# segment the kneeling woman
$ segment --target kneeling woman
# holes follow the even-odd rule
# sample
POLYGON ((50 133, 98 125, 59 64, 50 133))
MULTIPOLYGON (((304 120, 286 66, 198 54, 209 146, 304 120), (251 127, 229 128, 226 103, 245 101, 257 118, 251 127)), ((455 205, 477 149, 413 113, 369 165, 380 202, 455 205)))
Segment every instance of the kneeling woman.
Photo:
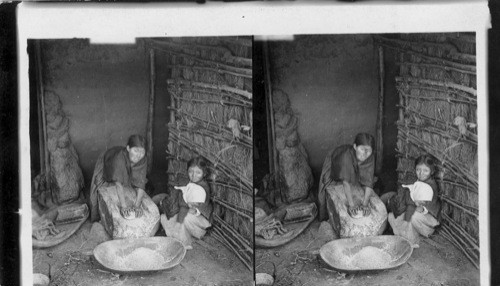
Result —
POLYGON ((395 235, 401 236, 407 239, 412 243, 413 247, 418 247, 420 236, 428 237, 434 232, 434 228, 439 224, 440 203, 438 198, 439 194, 439 189, 434 179, 436 171, 436 161, 431 155, 422 155, 415 160, 415 169, 417 180, 413 185, 403 185, 404 189, 399 191, 397 194, 393 193, 384 194, 382 199, 386 202, 389 214, 388 219, 395 235))
POLYGON ((182 192, 176 192, 172 190, 168 197, 161 201, 160 206, 164 212, 161 216, 160 220, 167 236, 173 237, 179 239, 187 249, 192 249, 192 237, 200 239, 205 235, 206 231, 211 225, 209 221, 212 211, 212 206, 210 202, 210 187, 205 179, 208 173, 208 164, 201 156, 190 160, 187 165, 188 176, 190 181, 188 185, 181 187, 174 187, 182 192))
POLYGON ((337 148, 327 156, 323 168, 318 197, 320 220, 326 220, 330 214, 335 232, 342 237, 373 235, 380 234, 385 227, 387 213, 383 204, 374 192, 372 188, 374 183, 374 165, 375 159, 373 154, 374 144, 374 139, 371 135, 364 133, 359 133, 356 137, 353 145, 343 145, 337 148), (364 220, 360 220, 355 222, 351 219, 361 217, 370 217, 370 221, 364 220), (345 228, 341 225, 350 224, 345 228), (376 212, 371 215, 372 211, 376 212))
POLYGON ((143 197, 145 193, 144 189, 147 181, 146 176, 147 168, 146 155, 146 140, 141 135, 133 135, 129 137, 126 147, 119 146, 110 148, 97 159, 91 185, 90 196, 91 222, 99 221, 98 200, 98 190, 101 186, 110 185, 115 185, 119 188, 117 192, 120 205, 119 207, 121 215, 127 217, 130 211, 135 211, 136 216, 140 217, 143 213, 141 206, 143 197), (123 188, 132 188, 136 190, 136 198, 132 205, 128 205, 125 199, 123 188))

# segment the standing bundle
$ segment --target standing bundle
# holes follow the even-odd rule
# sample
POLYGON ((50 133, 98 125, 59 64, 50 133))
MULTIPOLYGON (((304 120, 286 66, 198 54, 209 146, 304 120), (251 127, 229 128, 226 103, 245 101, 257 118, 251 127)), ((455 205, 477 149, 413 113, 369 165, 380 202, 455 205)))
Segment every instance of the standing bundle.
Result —
POLYGON ((84 183, 82 171, 79 165, 79 159, 75 149, 72 144, 69 135, 69 121, 62 109, 62 105, 58 95, 53 92, 45 92, 45 97, 44 106, 46 118, 47 146, 49 154, 50 170, 45 170, 49 175, 47 180, 38 179, 38 188, 34 190, 34 194, 38 197, 38 202, 46 207, 72 202, 79 198, 81 189, 83 188, 84 183))

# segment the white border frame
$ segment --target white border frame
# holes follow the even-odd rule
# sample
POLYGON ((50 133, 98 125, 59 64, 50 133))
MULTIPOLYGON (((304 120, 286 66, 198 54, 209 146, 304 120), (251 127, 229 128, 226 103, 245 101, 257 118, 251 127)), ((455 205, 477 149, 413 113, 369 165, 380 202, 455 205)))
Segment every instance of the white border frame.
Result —
POLYGON ((489 285, 490 278, 489 217, 489 183, 487 68, 487 30, 490 26, 490 16, 486 0, 480 1, 435 2, 425 3, 419 2, 347 3, 311 2, 209 3, 202 5, 191 3, 178 4, 168 3, 159 4, 73 3, 21 3, 18 7, 19 115, 20 168, 21 260, 23 285, 32 285, 31 201, 29 127, 29 89, 27 39, 89 38, 94 42, 115 42, 122 43, 133 42, 136 37, 150 37, 248 35, 345 34, 451 32, 476 32, 477 60, 478 143, 480 242, 481 255, 480 260, 481 285, 489 285))

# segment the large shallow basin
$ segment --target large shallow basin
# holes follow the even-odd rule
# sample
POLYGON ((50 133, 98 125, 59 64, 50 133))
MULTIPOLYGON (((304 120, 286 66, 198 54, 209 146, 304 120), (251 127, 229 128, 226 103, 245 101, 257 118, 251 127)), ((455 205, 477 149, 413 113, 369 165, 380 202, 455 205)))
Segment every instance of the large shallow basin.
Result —
POLYGON ((184 258, 186 251, 182 243, 174 238, 166 237, 149 237, 147 238, 142 238, 113 240, 105 242, 97 246, 94 250, 94 256, 98 262, 106 268, 113 271, 120 272, 132 272, 155 271, 164 270, 172 268, 179 264, 184 258))
POLYGON ((325 263, 338 270, 349 271, 372 270, 379 270, 397 267, 403 264, 408 260, 412 253, 413 249, 407 240, 399 236, 383 235, 379 236, 353 238, 349 238, 334 240, 322 246, 320 250, 320 255, 325 263))

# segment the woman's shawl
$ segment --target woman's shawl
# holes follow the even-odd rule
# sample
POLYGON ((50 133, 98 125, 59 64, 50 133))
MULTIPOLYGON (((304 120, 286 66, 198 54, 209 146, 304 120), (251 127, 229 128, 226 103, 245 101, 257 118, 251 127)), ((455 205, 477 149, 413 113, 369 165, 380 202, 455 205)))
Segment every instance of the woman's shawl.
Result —
POLYGON ((112 183, 119 182, 126 187, 135 187, 144 189, 147 181, 146 176, 147 166, 146 161, 146 157, 142 159, 139 163, 132 167, 131 166, 126 148, 117 146, 109 149, 101 154, 98 158, 95 166, 90 189, 89 204, 90 208, 91 220, 93 222, 99 220, 98 203, 98 195, 97 191, 105 182, 112 183))
POLYGON ((325 158, 320 179, 318 194, 318 214, 320 222, 328 218, 326 203, 326 188, 332 183, 342 181, 341 178, 347 178, 348 183, 358 182, 357 185, 372 187, 373 186, 374 166, 374 155, 370 156, 363 164, 357 164, 357 160, 355 156, 355 151, 352 145, 344 145, 332 150, 330 150, 325 158), (359 176, 359 180, 356 180, 356 169, 359 176), (348 167, 343 170, 342 166, 348 167), (342 160, 345 164, 341 164, 342 160))
POLYGON ((357 186, 364 186, 372 188, 374 179, 374 156, 372 155, 363 162, 359 163, 356 157, 355 151, 352 145, 344 145, 339 147, 333 152, 331 162, 332 162, 331 173, 331 179, 337 182, 346 181, 352 185, 357 186))
POLYGON ((128 187, 140 188, 144 190, 147 182, 146 176, 147 170, 147 161, 146 156, 133 166, 131 164, 126 147, 113 147, 106 152, 103 159, 104 160, 103 177, 104 181, 109 182, 120 182, 123 186, 128 187))

